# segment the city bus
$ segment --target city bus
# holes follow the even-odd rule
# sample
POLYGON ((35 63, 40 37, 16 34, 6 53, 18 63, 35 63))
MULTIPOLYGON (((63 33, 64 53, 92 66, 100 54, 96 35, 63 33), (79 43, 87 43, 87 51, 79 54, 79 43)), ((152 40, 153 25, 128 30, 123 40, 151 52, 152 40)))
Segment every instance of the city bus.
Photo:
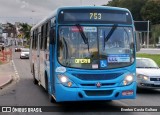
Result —
POLYGON ((137 43, 132 15, 128 9, 115 7, 97 6, 86 6, 82 7, 63 7, 59 8, 52 13, 47 17, 31 28, 31 33, 30 56, 30 61, 31 71, 33 75, 33 79, 34 83, 39 85, 43 87, 47 92, 49 96, 49 100, 52 102, 81 101, 93 101, 108 100, 131 99, 135 99, 136 97, 136 51, 138 49, 136 45, 137 43))

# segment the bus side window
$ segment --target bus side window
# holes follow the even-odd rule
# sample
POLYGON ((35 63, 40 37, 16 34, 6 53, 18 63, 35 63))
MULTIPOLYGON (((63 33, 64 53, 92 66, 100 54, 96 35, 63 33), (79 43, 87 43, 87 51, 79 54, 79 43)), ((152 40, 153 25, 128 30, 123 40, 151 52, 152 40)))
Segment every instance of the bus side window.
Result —
POLYGON ((49 50, 49 36, 50 26, 49 28, 50 25, 48 21, 47 26, 47 30, 46 33, 47 39, 46 43, 47 41, 46 45, 46 49, 49 50))
POLYGON ((39 48, 38 47, 38 30, 36 28, 35 39, 35 49, 39 48))
POLYGON ((54 44, 55 40, 55 27, 52 27, 49 34, 51 35, 49 35, 50 37, 50 44, 54 44))
POLYGON ((43 47, 43 43, 44 35, 43 37, 44 33, 43 30, 44 26, 42 26, 41 29, 41 40, 40 45, 40 49, 44 49, 43 47))
POLYGON ((33 39, 33 49, 36 49, 36 32, 34 30, 33 39))
POLYGON ((55 40, 56 31, 55 30, 56 22, 55 17, 51 19, 50 22, 50 27, 49 34, 50 40, 50 44, 54 44, 55 40))
POLYGON ((44 49, 46 50, 47 49, 48 51, 49 47, 49 43, 48 45, 49 40, 48 31, 48 23, 46 23, 45 28, 44 35, 45 33, 44 37, 45 35, 44 40, 44 49))
POLYGON ((42 39, 43 37, 42 45, 42 49, 45 50, 45 41, 46 37, 45 33, 46 29, 46 25, 43 25, 43 29, 42 32, 43 34, 42 39))
POLYGON ((31 39, 32 37, 32 42, 31 40, 32 44, 32 49, 34 49, 34 30, 32 33, 31 39))

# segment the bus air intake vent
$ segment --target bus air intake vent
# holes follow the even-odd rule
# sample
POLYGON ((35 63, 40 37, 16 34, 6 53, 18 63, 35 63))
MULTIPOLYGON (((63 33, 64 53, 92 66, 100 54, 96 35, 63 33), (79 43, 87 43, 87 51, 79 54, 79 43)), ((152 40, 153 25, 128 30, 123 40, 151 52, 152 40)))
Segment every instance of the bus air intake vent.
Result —
POLYGON ((99 91, 95 90, 93 91, 89 90, 85 90, 85 94, 88 96, 108 96, 112 94, 113 90, 97 90, 99 91))
POLYGON ((110 80, 115 79, 122 75, 124 73, 112 73, 108 74, 71 74, 82 80, 110 80))
MULTIPOLYGON (((115 83, 102 83, 101 86, 111 86, 115 85, 115 83)), ((95 86, 95 84, 81 84, 81 86, 95 86)))

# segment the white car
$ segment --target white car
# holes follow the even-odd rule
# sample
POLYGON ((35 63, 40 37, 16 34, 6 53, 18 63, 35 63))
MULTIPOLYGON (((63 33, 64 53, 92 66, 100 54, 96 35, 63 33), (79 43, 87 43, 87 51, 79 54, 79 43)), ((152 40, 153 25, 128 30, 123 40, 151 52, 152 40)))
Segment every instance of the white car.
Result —
POLYGON ((29 49, 27 48, 22 48, 21 51, 20 55, 20 59, 25 58, 29 59, 29 49))
POLYGON ((136 66, 137 80, 137 84, 138 88, 160 88, 160 69, 156 63, 152 59, 148 58, 136 58, 136 66))

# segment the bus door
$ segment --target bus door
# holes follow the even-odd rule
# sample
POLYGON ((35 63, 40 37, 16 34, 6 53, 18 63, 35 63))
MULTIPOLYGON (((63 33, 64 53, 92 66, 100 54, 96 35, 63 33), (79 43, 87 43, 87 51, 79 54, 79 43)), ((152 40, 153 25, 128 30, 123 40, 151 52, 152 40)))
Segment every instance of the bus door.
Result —
POLYGON ((37 42, 37 51, 36 53, 37 55, 36 54, 37 58, 36 56, 37 61, 36 59, 37 63, 36 62, 37 69, 37 73, 38 81, 40 81, 40 44, 41 34, 39 32, 37 42))
MULTIPOLYGON (((56 28, 57 27, 53 26, 50 31, 50 35, 51 33, 50 38, 50 43, 51 49, 50 56, 51 60, 50 58, 51 63, 51 67, 52 75, 51 73, 52 78, 50 80, 52 81, 51 86, 52 84, 52 93, 55 94, 55 72, 54 74, 55 70, 55 67, 54 69, 55 65, 55 59, 54 61, 55 52, 55 43, 54 42, 56 38, 56 28)), ((54 18, 53 20, 55 20, 54 18)))

